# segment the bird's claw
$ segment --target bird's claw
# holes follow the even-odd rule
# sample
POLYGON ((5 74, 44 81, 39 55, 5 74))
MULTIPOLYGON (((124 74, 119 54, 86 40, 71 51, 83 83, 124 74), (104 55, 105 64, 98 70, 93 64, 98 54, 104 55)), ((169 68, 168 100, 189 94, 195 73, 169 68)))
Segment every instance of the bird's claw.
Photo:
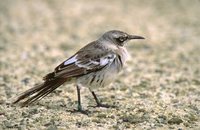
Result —
POLYGON ((71 111, 71 113, 80 113, 85 115, 89 115, 89 111, 87 110, 77 109, 73 109, 75 110, 71 111))
POLYGON ((95 106, 89 106, 94 108, 96 107, 107 108, 116 108, 116 106, 112 105, 104 104, 100 103, 95 106))

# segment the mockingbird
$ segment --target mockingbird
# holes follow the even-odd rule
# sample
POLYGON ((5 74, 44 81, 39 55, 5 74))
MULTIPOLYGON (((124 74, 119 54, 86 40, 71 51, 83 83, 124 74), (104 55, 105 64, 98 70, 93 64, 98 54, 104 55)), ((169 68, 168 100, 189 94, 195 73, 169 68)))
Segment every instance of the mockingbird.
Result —
POLYGON ((48 74, 43 78, 44 82, 38 85, 37 85, 21 94, 13 103, 17 103, 24 99, 21 104, 22 106, 26 106, 46 96, 60 86, 66 82, 68 83, 75 82, 77 90, 78 100, 78 111, 83 112, 81 104, 80 90, 81 86, 88 87, 92 94, 97 104, 97 107, 109 107, 106 105, 101 103, 94 92, 95 88, 103 87, 109 84, 113 81, 124 65, 128 55, 127 49, 123 45, 130 40, 137 39, 144 39, 143 37, 134 35, 130 35, 124 32, 117 30, 112 30, 103 34, 99 39, 88 44, 82 48, 72 56, 66 60, 56 67, 54 71, 48 74))

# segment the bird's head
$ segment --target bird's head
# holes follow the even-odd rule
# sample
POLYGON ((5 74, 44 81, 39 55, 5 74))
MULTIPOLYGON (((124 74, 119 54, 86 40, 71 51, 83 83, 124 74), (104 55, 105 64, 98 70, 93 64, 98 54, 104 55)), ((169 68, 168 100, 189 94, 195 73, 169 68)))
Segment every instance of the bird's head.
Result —
POLYGON ((113 30, 109 31, 103 34, 101 38, 99 39, 109 41, 114 43, 115 44, 119 45, 117 46, 122 46, 129 41, 135 39, 145 39, 144 37, 135 35, 131 35, 121 31, 117 30, 113 30))

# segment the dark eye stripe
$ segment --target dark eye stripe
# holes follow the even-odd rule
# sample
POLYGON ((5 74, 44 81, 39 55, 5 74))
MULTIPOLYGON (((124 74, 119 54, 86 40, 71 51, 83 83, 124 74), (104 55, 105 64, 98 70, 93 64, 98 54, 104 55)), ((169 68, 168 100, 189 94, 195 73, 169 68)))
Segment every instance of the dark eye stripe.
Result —
POLYGON ((121 37, 120 36, 119 41, 123 42, 125 40, 123 39, 125 38, 121 37))
POLYGON ((127 40, 127 36, 121 36, 123 37, 119 37, 118 40, 121 42, 123 42, 127 40))

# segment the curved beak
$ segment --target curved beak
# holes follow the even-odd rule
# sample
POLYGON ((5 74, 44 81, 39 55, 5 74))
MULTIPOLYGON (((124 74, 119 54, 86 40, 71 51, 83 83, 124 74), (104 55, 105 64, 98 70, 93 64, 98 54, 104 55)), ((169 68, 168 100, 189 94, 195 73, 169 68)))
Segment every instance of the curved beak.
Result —
POLYGON ((128 35, 128 39, 130 40, 135 39, 146 39, 144 37, 135 35, 128 35))

